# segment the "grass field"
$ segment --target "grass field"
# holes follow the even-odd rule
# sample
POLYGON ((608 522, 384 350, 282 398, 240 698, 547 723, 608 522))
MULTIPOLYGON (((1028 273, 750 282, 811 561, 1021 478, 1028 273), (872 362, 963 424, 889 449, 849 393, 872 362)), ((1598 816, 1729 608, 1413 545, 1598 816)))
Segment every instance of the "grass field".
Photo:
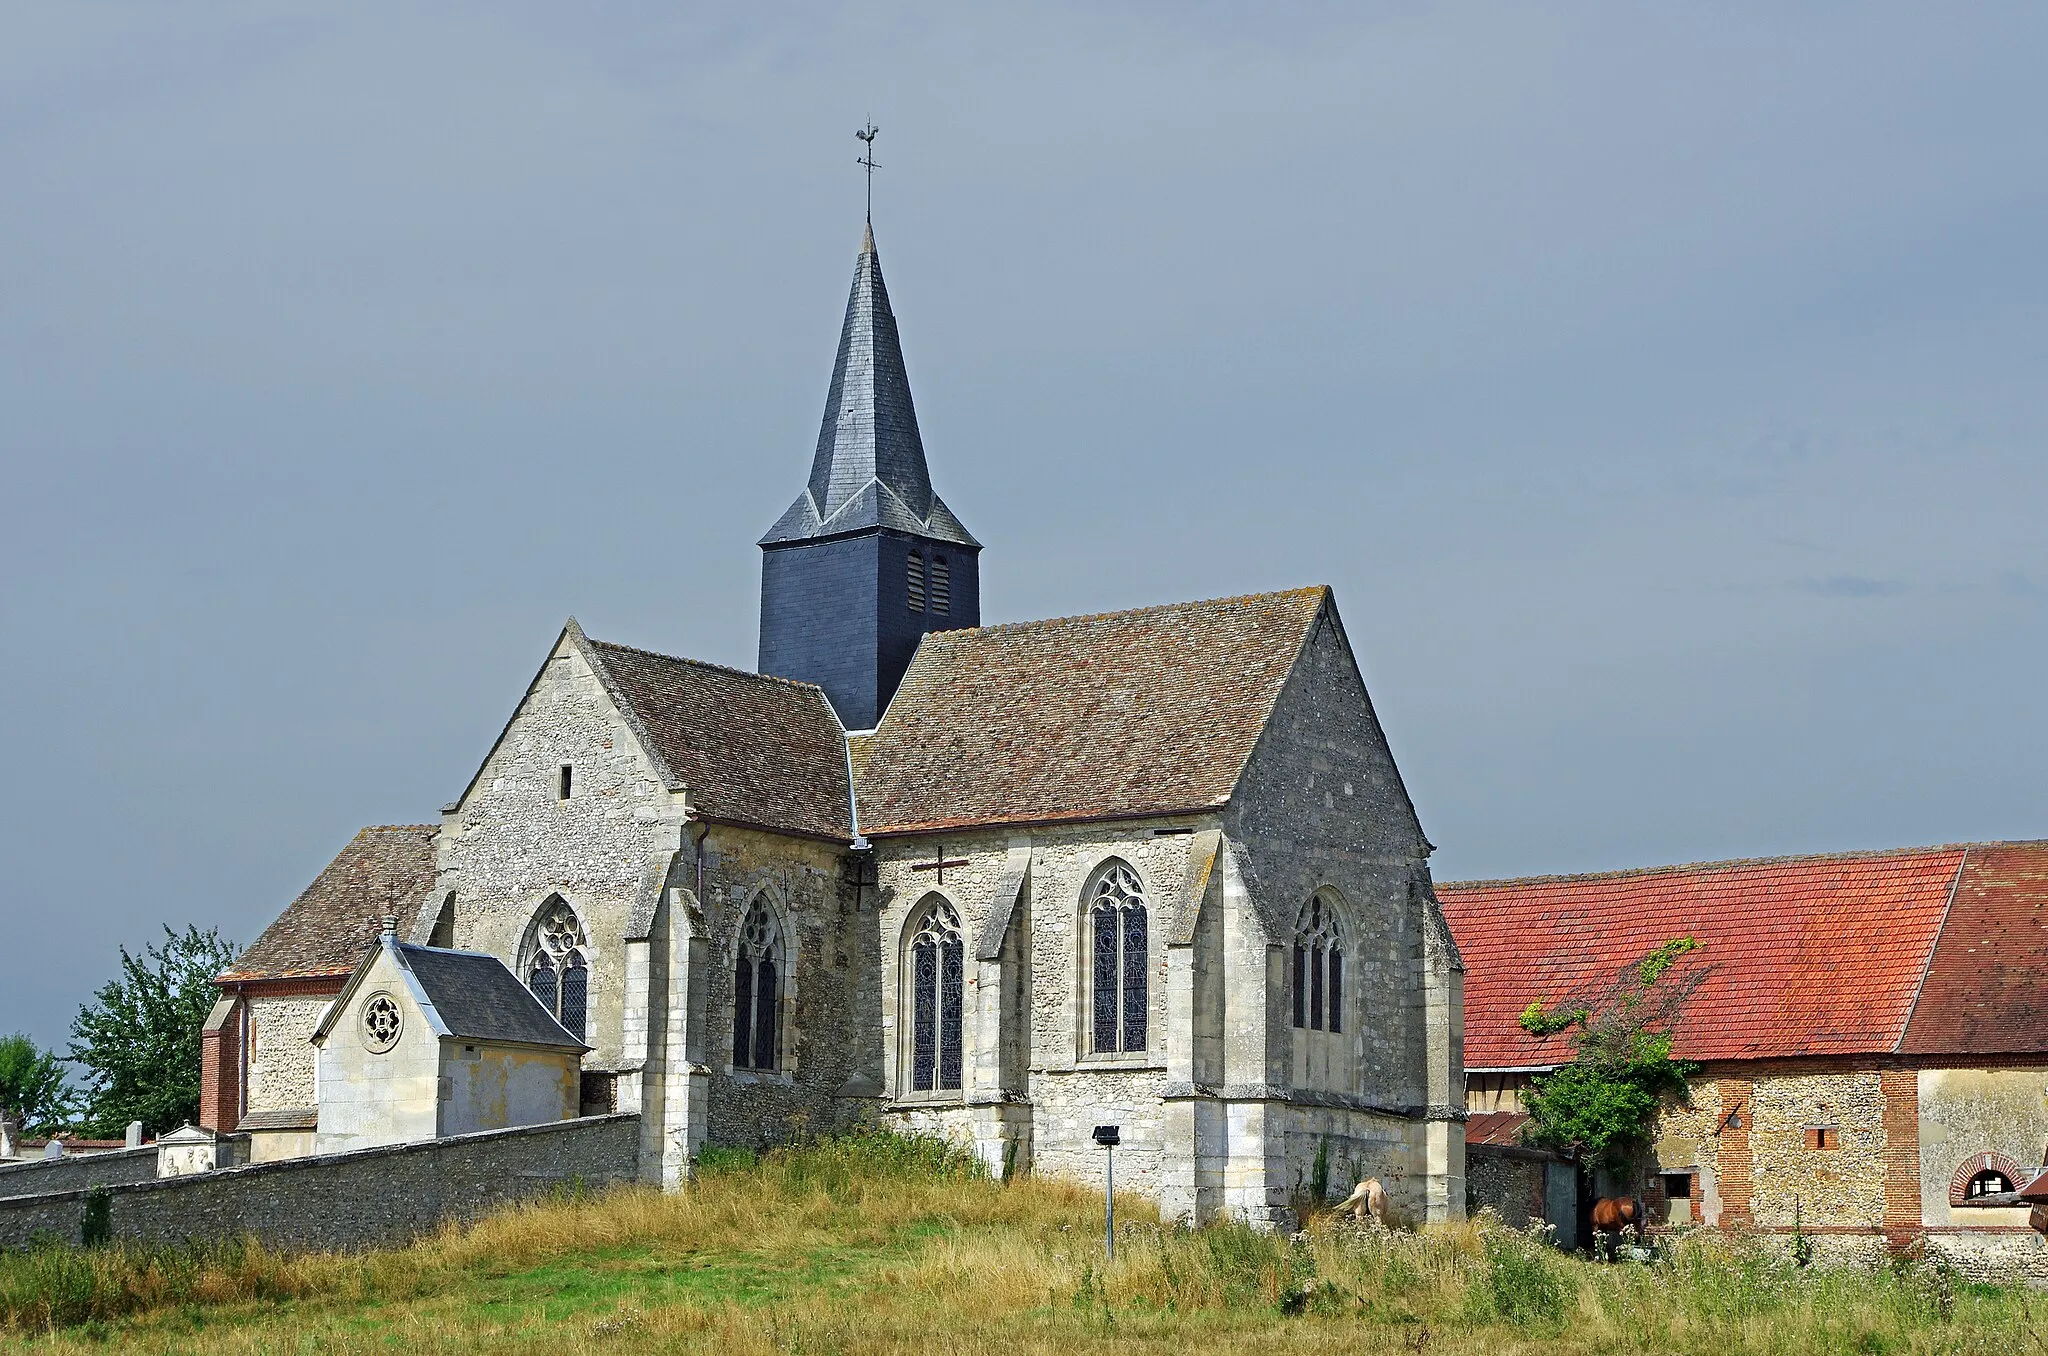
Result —
POLYGON ((0 1255, 0 1348, 40 1352, 630 1352, 634 1351, 1075 1353, 1107 1350, 1456 1353, 1583 1352, 1970 1352, 2048 1356, 2048 1294, 1964 1284, 1951 1272, 1919 1263, 1856 1273, 1800 1270, 1737 1241, 1691 1243, 1658 1264, 1602 1266, 1563 1257, 1514 1232, 1478 1224, 1387 1236, 1316 1224, 1297 1242, 1232 1228, 1164 1230, 1144 1203, 1119 1200, 1125 1226, 1114 1264, 1104 1264, 1099 1195, 1057 1182, 990 1183, 942 1144, 877 1135, 716 1162, 682 1195, 628 1189, 526 1206, 400 1249, 363 1255, 283 1257, 242 1245, 208 1251, 108 1249, 0 1255))

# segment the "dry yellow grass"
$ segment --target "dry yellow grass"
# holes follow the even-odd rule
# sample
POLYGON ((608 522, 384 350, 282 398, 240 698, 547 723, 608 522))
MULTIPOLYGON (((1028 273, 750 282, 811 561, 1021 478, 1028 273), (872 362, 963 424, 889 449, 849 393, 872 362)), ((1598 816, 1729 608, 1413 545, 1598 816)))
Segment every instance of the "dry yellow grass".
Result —
POLYGON ((987 1183, 938 1147, 871 1139, 809 1147, 710 1175, 674 1197, 636 1188, 518 1208, 386 1253, 285 1258, 246 1248, 208 1258, 72 1253, 72 1265, 103 1268, 107 1317, 53 1329, 26 1320, 23 1260, 0 1263, 0 1341, 31 1351, 141 1350, 210 1356, 299 1351, 426 1353, 716 1351, 1081 1353, 1101 1350, 1462 1353, 1695 1351, 1734 1352, 2033 1352, 2048 1356, 2048 1303, 2019 1289, 1973 1288, 1926 1266, 1862 1273, 1800 1272, 1736 1241, 1702 1242, 1655 1266, 1598 1266, 1562 1257, 1517 1234, 1480 1223, 1391 1236, 1319 1226, 1297 1242, 1236 1229, 1165 1230, 1142 1201, 1119 1203, 1126 1223, 1113 1264, 1102 1256, 1099 1195, 1061 1182, 987 1183))

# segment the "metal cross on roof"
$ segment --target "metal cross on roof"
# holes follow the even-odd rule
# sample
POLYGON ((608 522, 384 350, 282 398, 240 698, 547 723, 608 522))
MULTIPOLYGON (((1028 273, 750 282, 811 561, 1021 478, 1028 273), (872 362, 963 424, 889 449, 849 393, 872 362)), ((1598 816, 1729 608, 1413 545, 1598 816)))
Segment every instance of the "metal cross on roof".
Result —
POLYGON ((872 174, 877 165, 872 156, 872 144, 879 130, 870 120, 864 130, 856 131, 856 137, 865 143, 864 154, 855 162, 863 167, 866 173, 866 217, 871 222, 872 212, 872 174))

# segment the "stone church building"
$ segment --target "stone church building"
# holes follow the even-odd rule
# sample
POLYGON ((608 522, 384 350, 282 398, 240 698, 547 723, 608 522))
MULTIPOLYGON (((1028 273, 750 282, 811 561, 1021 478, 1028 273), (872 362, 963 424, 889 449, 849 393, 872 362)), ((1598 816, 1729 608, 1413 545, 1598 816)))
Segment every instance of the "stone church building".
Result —
POLYGON ((581 1109, 641 1113, 643 1177, 674 1186, 706 1144, 758 1145, 863 1119, 939 1132, 969 1143, 993 1170, 1096 1177, 1095 1125, 1120 1125, 1119 1177, 1175 1214, 1285 1225, 1321 1151, 1333 1191, 1376 1174, 1409 1219, 1453 1219, 1465 1211, 1462 965, 1431 884, 1428 843, 1394 764, 1332 594, 1321 588, 1034 622, 980 625, 980 545, 933 489, 871 231, 862 243, 809 481, 763 540, 759 674, 592 639, 572 619, 555 639, 479 769, 435 824, 366 829, 225 974, 207 1035, 206 1124, 251 1133, 259 1158, 310 1152, 323 1101, 310 1038, 393 914, 408 945, 496 956, 587 1051, 581 1065, 581 1109))

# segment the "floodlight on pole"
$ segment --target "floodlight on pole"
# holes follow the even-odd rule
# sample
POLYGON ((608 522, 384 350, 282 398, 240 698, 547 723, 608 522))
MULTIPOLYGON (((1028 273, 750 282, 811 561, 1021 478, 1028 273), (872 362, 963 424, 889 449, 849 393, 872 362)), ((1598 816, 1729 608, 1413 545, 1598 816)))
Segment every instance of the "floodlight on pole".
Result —
POLYGON ((1097 1125, 1093 1131, 1093 1141, 1105 1149, 1107 1156, 1106 1162, 1105 1235, 1107 1257, 1113 1261, 1115 1236, 1114 1215, 1114 1150, 1120 1141, 1120 1127, 1116 1125, 1097 1125))

